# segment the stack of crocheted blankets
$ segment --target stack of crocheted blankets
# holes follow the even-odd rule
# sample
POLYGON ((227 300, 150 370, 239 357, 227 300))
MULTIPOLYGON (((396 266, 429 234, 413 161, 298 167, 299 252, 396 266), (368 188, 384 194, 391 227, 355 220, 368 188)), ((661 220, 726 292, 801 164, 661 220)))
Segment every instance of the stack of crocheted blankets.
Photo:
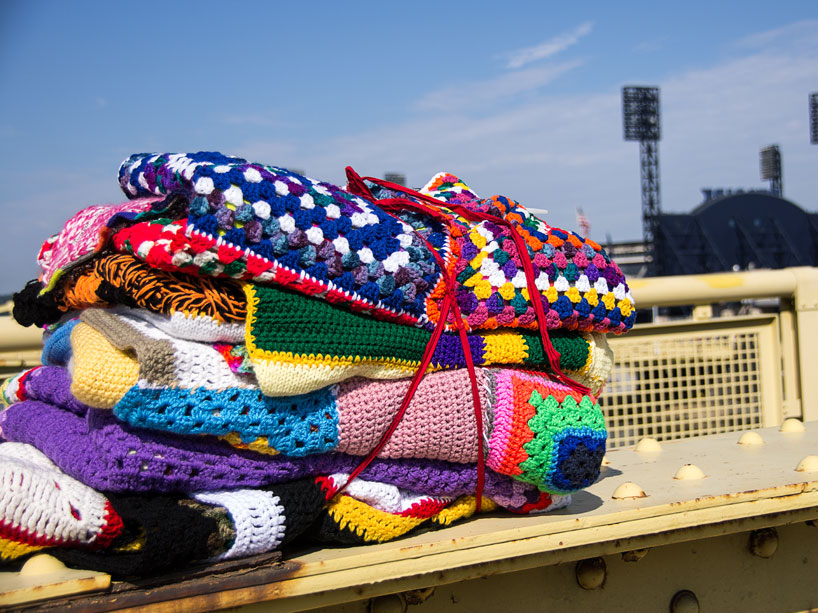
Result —
POLYGON ((347 544, 381 542, 424 528, 442 527, 480 511, 543 512, 568 505, 571 494, 597 479, 607 436, 596 397, 613 365, 605 334, 626 332, 634 322, 635 310, 623 274, 596 242, 549 226, 506 197, 480 199, 456 177, 441 172, 417 193, 374 181, 347 190, 276 168, 214 153, 134 155, 123 163, 118 176, 128 202, 84 208, 44 244, 37 258, 43 274, 15 296, 15 319, 44 328, 43 366, 22 372, 4 384, 0 453, 0 558, 9 563, 45 547, 68 563, 125 576, 148 574, 188 562, 222 560, 277 550, 298 539, 347 544))

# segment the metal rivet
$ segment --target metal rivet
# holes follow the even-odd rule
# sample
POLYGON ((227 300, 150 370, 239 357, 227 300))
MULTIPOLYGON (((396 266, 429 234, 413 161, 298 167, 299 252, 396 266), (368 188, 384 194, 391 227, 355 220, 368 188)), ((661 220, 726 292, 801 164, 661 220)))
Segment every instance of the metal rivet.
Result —
POLYGON ((757 432, 749 431, 742 434, 738 441, 738 444, 743 445, 752 446, 763 445, 764 441, 762 437, 757 432))
POLYGON ((794 418, 787 418, 782 424, 779 431, 783 433, 789 433, 804 432, 805 428, 804 424, 798 419, 794 418))
POLYGON ((693 480, 702 479, 706 477, 703 471, 695 465, 691 464, 685 464, 678 470, 674 476, 674 479, 679 480, 693 480))
POLYGON ((20 570, 20 576, 32 576, 45 575, 65 571, 66 567, 59 559, 47 554, 40 554, 30 557, 20 570))
POLYGON ((598 557, 579 561, 576 565, 575 571, 578 584, 584 589, 589 590, 598 589, 604 584, 606 576, 606 565, 603 558, 598 557))
POLYGON ((405 613, 406 609, 406 605, 403 599, 398 594, 389 594, 371 599, 369 603, 369 613, 405 613))
POLYGON ((639 549, 623 552, 621 555, 623 561, 628 562, 637 562, 646 556, 649 550, 648 548, 639 549))
POLYGON ((643 498, 648 496, 641 487, 632 482, 625 482, 616 488, 612 496, 613 499, 624 499, 643 498))
POLYGON ((818 456, 814 455, 810 455, 805 457, 800 461, 795 470, 799 472, 813 472, 818 471, 818 456))
POLYGON ((779 540, 777 532, 775 528, 767 528, 753 531, 751 531, 749 539, 749 549, 753 555, 764 558, 771 558, 775 553, 777 549, 779 540))
POLYGON ((671 600, 670 607, 671 613, 698 613, 700 610, 699 602, 695 594, 689 590, 681 590, 674 595, 671 600))
POLYGON ((635 451, 640 453, 661 451, 661 446, 659 442, 654 438, 650 437, 644 437, 637 443, 634 449, 635 451))

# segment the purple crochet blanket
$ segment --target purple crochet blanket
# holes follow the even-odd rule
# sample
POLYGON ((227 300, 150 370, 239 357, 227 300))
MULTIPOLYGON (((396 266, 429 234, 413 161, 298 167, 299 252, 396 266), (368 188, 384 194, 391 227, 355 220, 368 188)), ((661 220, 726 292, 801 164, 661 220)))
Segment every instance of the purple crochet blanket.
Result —
MULTIPOLYGON (((118 492, 151 492, 162 493, 222 489, 250 488, 284 482, 306 476, 350 472, 360 463, 361 458, 340 454, 327 454, 298 458, 267 456, 237 449, 212 437, 187 437, 131 428, 118 421, 109 411, 88 409, 83 416, 39 400, 27 400, 13 405, 0 414, 0 427, 5 440, 31 444, 40 450, 66 473, 99 491, 118 492)), ((375 460, 360 476, 364 479, 388 483, 434 496, 457 496, 474 493, 476 485, 476 465, 412 459, 375 460)), ((488 470, 484 495, 517 507, 537 500, 540 494, 536 489, 488 470)))

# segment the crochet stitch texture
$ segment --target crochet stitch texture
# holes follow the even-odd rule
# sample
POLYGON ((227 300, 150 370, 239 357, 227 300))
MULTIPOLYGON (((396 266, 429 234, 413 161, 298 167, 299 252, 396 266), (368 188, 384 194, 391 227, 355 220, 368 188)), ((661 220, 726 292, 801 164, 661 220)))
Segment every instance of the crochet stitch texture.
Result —
POLYGON ((110 232, 109 224, 113 224, 117 217, 130 218, 150 210, 152 205, 161 201, 161 198, 146 197, 115 205, 96 205, 85 208, 68 220, 60 232, 46 240, 40 250, 37 261, 42 270, 43 292, 49 291, 62 273, 97 252, 104 246, 110 232))
MULTIPOLYGON (((354 376, 381 379, 391 379, 411 376, 418 367, 431 333, 423 329, 397 325, 348 311, 323 301, 306 298, 298 293, 275 287, 248 285, 247 349, 254 373, 263 392, 271 397, 302 394, 354 376)), ((468 338, 473 360, 476 365, 524 365, 536 368, 546 367, 548 363, 538 333, 522 330, 491 330, 469 333, 468 338)), ((594 333, 556 333, 552 334, 552 342, 561 355, 561 366, 569 375, 597 391, 609 373, 612 362, 605 335, 594 333)), ((459 336, 452 332, 443 334, 434 352, 429 371, 464 368, 466 364, 459 336)))
POLYGON ((202 152, 193 154, 134 155, 124 162, 119 173, 121 187, 130 196, 152 196, 178 192, 187 194, 190 201, 186 235, 197 241, 189 250, 175 243, 148 245, 139 239, 137 228, 130 228, 128 239, 134 252, 154 264, 200 274, 212 274, 270 282, 300 285, 306 292, 329 291, 328 299, 349 302, 399 318, 405 313, 414 321, 424 312, 423 300, 440 278, 431 254, 411 228, 365 200, 328 183, 316 181, 277 167, 256 164, 217 153, 202 152), (368 264, 376 261, 382 266, 373 268, 370 275, 368 264))
POLYGON ((236 534, 234 542, 229 549, 211 559, 217 561, 248 556, 275 550, 282 543, 286 527, 285 508, 280 504, 280 497, 274 496, 273 491, 244 489, 242 490, 223 490, 212 492, 201 492, 194 494, 193 498, 201 502, 226 508, 234 523, 236 534))
MULTIPOLYGON (((560 328, 620 333, 630 328, 635 320, 632 297, 620 269, 597 243, 572 232, 550 227, 515 201, 503 196, 479 200, 460 179, 447 173, 439 173, 419 192, 452 204, 456 203, 471 211, 489 214, 508 221, 524 240, 533 269, 536 288, 540 291, 548 329, 560 328)), ((511 238, 511 229, 489 220, 471 222, 443 207, 455 224, 451 230, 452 250, 456 257, 448 271, 455 278, 458 303, 464 318, 471 328, 535 327, 535 317, 518 247, 511 238)), ((435 321, 445 291, 439 285, 426 305, 430 320, 435 321)), ((398 194, 374 185, 374 192, 379 197, 393 198, 398 194)))
POLYGON ((80 322, 71 331, 72 352, 74 357, 74 366, 71 387, 71 392, 80 402, 93 407, 111 409, 138 380, 139 374, 139 364, 130 357, 127 353, 112 346, 106 337, 88 324, 80 322))
MULTIPOLYGON (((474 496, 465 496, 435 512, 435 506, 418 513, 391 513, 375 509, 349 496, 340 496, 330 502, 320 524, 317 539, 348 544, 361 544, 385 542, 406 535, 422 525, 434 528, 445 527, 458 520, 472 516, 476 510, 476 501, 474 496)), ((483 513, 495 510, 496 506, 491 500, 484 498, 482 505, 483 513)))
MULTIPOLYGON (((263 396, 257 390, 235 389, 221 391, 132 388, 114 408, 116 417, 134 426, 186 434, 223 434, 235 432, 246 445, 263 436, 268 452, 300 457, 334 451, 352 455, 364 455, 374 446, 386 430, 409 385, 408 379, 384 382, 356 379, 303 396, 277 399, 263 396)), ((524 480, 546 491, 568 493, 586 486, 597 477, 605 439, 597 402, 545 377, 541 373, 478 367, 477 376, 485 416, 483 437, 487 440, 488 465, 499 472, 524 480), (531 399, 535 391, 554 404, 554 413, 571 417, 571 426, 551 421, 535 422, 537 407, 531 399), (528 445, 534 439, 550 441, 548 447, 538 453, 539 462, 529 459, 528 445), (564 442, 570 433, 573 447, 564 442)), ((377 457, 430 459, 473 464, 477 458, 476 433, 466 370, 430 374, 421 383, 401 423, 377 457)), ((63 390, 69 379, 64 369, 43 366, 26 379, 24 398, 64 403, 79 415, 83 409, 70 395, 66 398, 63 390)))
POLYGON ((120 578, 148 575, 179 567, 194 560, 204 560, 211 556, 210 543, 212 538, 220 534, 220 520, 217 514, 209 513, 210 507, 198 508, 187 504, 187 500, 169 496, 123 496, 109 494, 110 502, 124 521, 125 527, 124 533, 106 549, 96 552, 73 549, 56 548, 50 553, 69 565, 108 573, 120 578))
MULTIPOLYGON (((400 222, 372 203, 329 184, 320 183, 279 168, 257 164, 215 153, 202 152, 194 154, 134 154, 120 168, 120 184, 129 196, 163 195, 178 190, 190 199, 188 219, 165 223, 172 228, 161 242, 163 230, 157 223, 131 227, 115 240, 118 249, 125 249, 163 268, 276 283, 407 323, 435 323, 445 290, 430 246, 437 251, 456 280, 457 301, 471 328, 536 327, 534 311, 511 230, 489 221, 470 222, 441 206, 455 224, 449 232, 411 212, 400 214, 400 222), (413 228, 428 242, 422 243, 413 228)), ((503 195, 470 202, 458 178, 439 174, 425 190, 475 211, 492 214, 510 221, 526 241, 548 327, 621 333, 633 325, 635 314, 632 297, 622 272, 597 243, 546 224, 503 195)))
POLYGON ((208 316, 220 322, 242 322, 246 315, 245 299, 241 288, 231 281, 192 277, 187 275, 154 269, 132 256, 125 254, 112 254, 94 258, 92 271, 103 284, 96 290, 99 297, 110 303, 143 308, 154 313, 171 315, 177 312, 189 316, 208 316))
MULTIPOLYGON (((76 414, 43 401, 27 400, 12 405, 1 414, 3 435, 7 440, 28 443, 40 450, 65 473, 99 491, 112 492, 184 492, 204 490, 250 488, 282 483, 307 476, 353 471, 361 458, 338 453, 325 454, 296 458, 264 455, 236 449, 211 437, 192 438, 129 427, 118 420, 108 411, 89 409, 85 414, 76 414)), ((360 476, 365 479, 395 484, 406 489, 442 496, 460 496, 474 491, 477 473, 475 465, 412 459, 376 459, 360 476)), ((486 495, 493 498, 504 497, 519 505, 537 500, 540 494, 535 488, 489 470, 486 474, 486 495)))
MULTIPOLYGON (((81 314, 81 323, 89 326, 103 335, 117 351, 134 353, 138 363, 138 377, 144 387, 159 387, 172 386, 187 389, 205 387, 209 389, 248 388, 255 387, 254 382, 245 377, 233 372, 222 356, 211 344, 194 342, 174 337, 157 328, 144 319, 132 317, 129 313, 118 313, 97 309, 88 309, 81 314)), ((74 342, 72 334, 72 345, 77 365, 83 360, 85 355, 84 348, 74 342)), ((99 379, 106 376, 106 370, 103 366, 98 372, 99 379)), ((94 346, 96 353, 107 351, 103 346, 94 346)))
POLYGON ((45 546, 31 545, 0 537, 0 563, 14 560, 35 552, 40 551, 46 548, 45 546))
POLYGON ((240 287, 231 280, 193 277, 182 273, 155 269, 133 256, 126 254, 112 254, 103 252, 93 254, 63 274, 50 291, 41 295, 44 287, 38 282, 32 282, 32 287, 14 295, 15 318, 23 325, 35 324, 42 325, 58 322, 66 311, 122 305, 144 309, 148 312, 193 320, 210 319, 214 324, 243 323, 245 316, 245 297, 240 287))
POLYGON ((607 436, 603 414, 595 398, 588 396, 581 396, 565 385, 521 372, 499 370, 493 372, 497 397, 494 414, 494 428, 490 439, 487 465, 499 472, 533 484, 542 490, 554 493, 569 493, 585 488, 598 479, 607 436))
MULTIPOLYGON (((5 443, 0 445, 0 538, 31 546, 45 547, 62 546, 81 546, 105 548, 122 532, 122 521, 104 496, 63 473, 42 453, 32 446, 20 443, 5 443)), ((9 556, 20 552, 7 550, 9 556)))

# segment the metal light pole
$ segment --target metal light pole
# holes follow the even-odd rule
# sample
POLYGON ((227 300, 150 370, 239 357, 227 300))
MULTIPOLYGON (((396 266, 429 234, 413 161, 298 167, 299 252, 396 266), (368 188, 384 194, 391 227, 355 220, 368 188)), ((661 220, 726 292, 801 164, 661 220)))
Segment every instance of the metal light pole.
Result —
POLYGON ((661 272, 656 253, 656 236, 658 215, 661 211, 658 142, 661 137, 659 87, 650 87, 627 86, 622 88, 624 131, 624 140, 640 142, 641 189, 643 230, 643 239, 646 245, 649 274, 657 274, 661 272))

